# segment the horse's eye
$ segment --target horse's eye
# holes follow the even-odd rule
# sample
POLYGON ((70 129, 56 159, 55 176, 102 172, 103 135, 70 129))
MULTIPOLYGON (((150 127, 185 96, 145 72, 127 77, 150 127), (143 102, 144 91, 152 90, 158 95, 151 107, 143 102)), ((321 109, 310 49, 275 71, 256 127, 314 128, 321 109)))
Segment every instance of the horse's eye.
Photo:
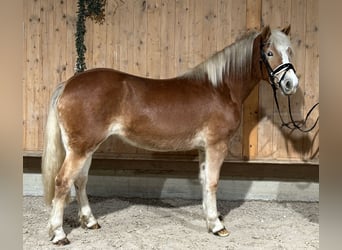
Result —
POLYGON ((273 55, 272 51, 268 51, 270 52, 267 52, 267 56, 272 57, 270 56, 274 56, 273 55))

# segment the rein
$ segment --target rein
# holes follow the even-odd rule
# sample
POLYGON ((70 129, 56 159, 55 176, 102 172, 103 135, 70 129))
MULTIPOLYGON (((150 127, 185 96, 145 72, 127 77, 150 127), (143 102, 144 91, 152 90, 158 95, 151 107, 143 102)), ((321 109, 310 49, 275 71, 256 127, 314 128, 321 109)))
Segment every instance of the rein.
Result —
POLYGON ((288 106, 289 114, 291 121, 285 123, 280 111, 279 104, 277 96, 277 86, 275 82, 276 76, 279 72, 284 71, 283 75, 278 82, 278 86, 285 76, 287 72, 291 69, 295 72, 294 66, 290 63, 285 63, 280 65, 273 70, 270 65, 266 58, 265 53, 261 46, 261 53, 260 68, 262 73, 262 64, 263 62, 267 70, 270 82, 273 92, 273 94, 277 109, 281 122, 282 122, 281 127, 285 127, 292 130, 296 129, 302 132, 307 133, 313 130, 316 126, 320 117, 318 116, 313 126, 307 129, 304 128, 311 113, 319 104, 318 102, 311 107, 304 120, 305 121, 295 121, 293 118, 291 106, 290 96, 288 94, 288 106))

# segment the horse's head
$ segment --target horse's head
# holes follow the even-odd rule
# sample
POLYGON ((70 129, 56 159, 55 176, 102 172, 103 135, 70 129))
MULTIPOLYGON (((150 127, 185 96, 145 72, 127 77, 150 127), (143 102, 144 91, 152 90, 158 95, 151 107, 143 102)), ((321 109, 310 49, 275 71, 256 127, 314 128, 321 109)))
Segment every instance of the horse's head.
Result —
MULTIPOLYGON (((298 85, 298 78, 295 71, 294 67, 290 61, 292 54, 291 44, 288 35, 290 31, 290 26, 287 27, 281 30, 273 30, 271 31, 269 26, 267 26, 260 32, 261 40, 260 46, 261 51, 261 55, 262 61, 265 66, 267 72, 268 78, 263 80, 270 80, 271 84, 275 87, 281 89, 283 94, 288 95, 294 94, 296 92, 298 85)), ((265 74, 262 75, 266 78, 265 74)))

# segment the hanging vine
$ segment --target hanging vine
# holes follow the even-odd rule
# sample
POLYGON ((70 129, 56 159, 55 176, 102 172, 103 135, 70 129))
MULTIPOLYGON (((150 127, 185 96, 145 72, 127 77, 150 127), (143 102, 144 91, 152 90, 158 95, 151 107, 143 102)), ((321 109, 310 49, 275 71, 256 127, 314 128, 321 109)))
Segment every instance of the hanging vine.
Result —
POLYGON ((77 54, 75 69, 75 73, 83 72, 86 68, 85 57, 86 47, 84 42, 85 32, 86 34, 86 29, 85 22, 87 17, 99 24, 103 24, 105 17, 105 8, 106 0, 78 0, 77 7, 78 7, 77 16, 76 30, 75 37, 75 42, 77 54))

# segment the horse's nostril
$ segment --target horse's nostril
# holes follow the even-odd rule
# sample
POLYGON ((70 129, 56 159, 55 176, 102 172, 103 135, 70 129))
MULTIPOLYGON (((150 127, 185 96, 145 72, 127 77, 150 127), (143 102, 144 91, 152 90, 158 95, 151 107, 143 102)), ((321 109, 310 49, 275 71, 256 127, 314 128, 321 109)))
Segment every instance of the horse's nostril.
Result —
POLYGON ((293 85, 292 87, 292 82, 289 80, 288 79, 285 83, 285 88, 288 90, 292 89, 293 85))

